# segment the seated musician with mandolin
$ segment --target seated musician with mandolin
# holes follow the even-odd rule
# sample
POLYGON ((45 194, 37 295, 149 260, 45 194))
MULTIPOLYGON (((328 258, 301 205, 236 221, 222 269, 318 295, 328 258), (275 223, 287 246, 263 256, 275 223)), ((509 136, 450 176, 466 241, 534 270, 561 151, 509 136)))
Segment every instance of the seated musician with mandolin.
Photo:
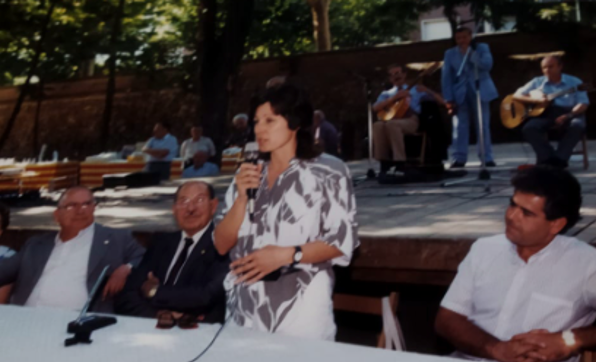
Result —
POLYGON ((541 66, 544 76, 537 77, 519 89, 518 89, 513 98, 533 107, 530 113, 539 115, 530 118, 523 128, 523 136, 532 146, 536 154, 538 164, 545 164, 561 168, 565 168, 576 144, 581 138, 585 130, 585 113, 590 103, 586 92, 581 90, 582 81, 576 77, 562 73, 563 64, 561 58, 556 56, 549 56, 542 59, 541 66), (550 129, 555 129, 564 134, 555 151, 550 144, 547 135, 550 129))
POLYGON ((443 97, 422 85, 415 85, 423 76, 437 69, 440 64, 436 64, 423 72, 417 79, 410 84, 406 84, 407 71, 403 65, 393 64, 387 68, 390 82, 394 84, 392 88, 381 93, 372 109, 378 114, 379 120, 373 126, 374 156, 381 164, 379 179, 382 179, 393 166, 399 171, 404 169, 406 158, 404 134, 415 134, 418 130, 419 124, 420 102, 425 99, 432 99, 445 106, 443 97))

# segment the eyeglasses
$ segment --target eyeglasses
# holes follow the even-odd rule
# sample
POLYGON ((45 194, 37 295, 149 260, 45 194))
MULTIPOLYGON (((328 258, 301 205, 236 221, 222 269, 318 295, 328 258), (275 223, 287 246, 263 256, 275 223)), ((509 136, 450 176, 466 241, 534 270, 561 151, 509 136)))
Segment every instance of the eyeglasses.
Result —
POLYGON ((90 200, 85 202, 79 203, 70 203, 58 206, 58 210, 59 209, 67 211, 72 211, 76 209, 86 210, 96 205, 96 203, 94 200, 90 200))
POLYGON ((178 208, 187 208, 191 205, 200 206, 208 202, 209 198, 205 196, 200 196, 195 198, 189 199, 188 198, 182 199, 176 201, 175 206, 178 208))
POLYGON ((181 329, 194 329, 198 328, 198 324, 201 318, 195 315, 188 314, 184 314, 178 318, 174 317, 173 312, 164 312, 159 314, 157 323, 156 328, 161 329, 171 329, 177 325, 181 329))

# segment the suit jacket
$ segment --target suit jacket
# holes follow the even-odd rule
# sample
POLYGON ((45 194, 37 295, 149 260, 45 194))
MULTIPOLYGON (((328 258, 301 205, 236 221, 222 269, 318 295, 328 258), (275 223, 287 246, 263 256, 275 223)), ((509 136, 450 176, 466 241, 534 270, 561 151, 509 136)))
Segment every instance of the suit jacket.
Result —
MULTIPOLYGON (((11 304, 24 305, 27 301, 40 278, 54 247, 57 231, 31 237, 17 254, 9 258, 0 261, 0 286, 14 283, 11 300, 11 304)), ((138 265, 144 253, 144 248, 134 239, 129 231, 108 228, 96 223, 89 257, 87 275, 87 288, 89 293, 105 266, 110 266, 107 273, 108 277, 116 269, 124 264, 138 265)), ((90 311, 105 313, 113 313, 113 298, 109 298, 104 301, 101 300, 101 289, 99 289, 89 308, 90 311)), ((105 278, 104 284, 109 279, 105 278)))
POLYGON ((457 75, 465 54, 461 54, 457 46, 449 49, 445 52, 444 59, 444 64, 442 70, 442 91, 444 99, 449 102, 454 102, 461 105, 465 102, 465 98, 468 87, 475 89, 475 77, 474 64, 478 64, 478 72, 480 83, 480 92, 482 101, 487 102, 494 100, 498 97, 498 92, 490 76, 490 71, 493 65, 493 59, 488 45, 484 43, 478 43, 476 51, 470 56, 464 69, 459 77, 457 75))
POLYGON ((211 224, 192 251, 180 272, 175 286, 160 285, 154 298, 148 299, 144 298, 141 292, 141 287, 146 280, 149 272, 159 279, 161 283, 165 283, 167 272, 173 260, 182 236, 182 231, 170 233, 155 233, 150 245, 140 265, 131 274, 123 291, 116 300, 116 312, 122 314, 155 318, 158 310, 169 310, 206 316, 204 321, 208 323, 219 323, 223 321, 225 314, 225 294, 222 282, 229 271, 229 256, 220 256, 213 244, 213 224, 211 224))

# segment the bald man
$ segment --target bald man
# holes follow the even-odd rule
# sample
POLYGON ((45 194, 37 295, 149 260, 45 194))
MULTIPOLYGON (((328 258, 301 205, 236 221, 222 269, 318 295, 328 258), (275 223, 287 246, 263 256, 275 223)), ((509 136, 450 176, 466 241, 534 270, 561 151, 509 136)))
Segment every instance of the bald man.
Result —
POLYGON ((251 137, 251 129, 249 125, 249 115, 242 113, 235 116, 232 121, 233 129, 231 134, 226 144, 226 147, 239 147, 243 148, 246 143, 250 141, 251 137))
POLYGON ((117 300, 116 309, 118 313, 142 317, 162 319, 162 315, 171 315, 175 319, 184 313, 207 323, 216 323, 223 322, 225 311, 225 293, 223 287, 223 281, 229 270, 229 257, 220 256, 213 245, 213 217, 217 209, 218 201, 211 185, 201 181, 190 181, 180 186, 175 194, 172 210, 180 231, 154 234, 149 248, 140 265, 131 275, 123 292, 117 300))
POLYGON ((132 268, 139 263, 145 250, 139 245, 128 231, 108 228, 96 223, 94 217, 96 202, 91 191, 84 187, 78 186, 66 190, 59 199, 54 215, 54 219, 60 227, 60 231, 35 236, 29 239, 18 253, 11 257, 0 261, 0 286, 14 283, 11 303, 31 307, 48 307, 75 310, 82 309, 94 284, 98 279, 105 266, 108 266, 108 278, 90 306, 91 311, 106 313, 113 313, 113 297, 121 291, 132 268))
POLYGON ((579 86, 582 82, 579 78, 562 73, 563 65, 561 58, 554 56, 547 56, 541 62, 541 68, 544 75, 535 78, 524 86, 517 90, 515 94, 515 99, 528 104, 543 105, 549 105, 541 116, 529 119, 523 128, 523 136, 532 146, 536 154, 537 164, 544 164, 560 168, 566 168, 575 146, 585 131, 585 113, 589 105, 589 100, 586 92, 578 91, 556 98, 549 104, 546 97, 556 92, 579 86), (556 150, 551 145, 548 139, 548 130, 555 130, 563 135, 556 150), (540 91, 541 97, 530 97, 531 91, 540 91))

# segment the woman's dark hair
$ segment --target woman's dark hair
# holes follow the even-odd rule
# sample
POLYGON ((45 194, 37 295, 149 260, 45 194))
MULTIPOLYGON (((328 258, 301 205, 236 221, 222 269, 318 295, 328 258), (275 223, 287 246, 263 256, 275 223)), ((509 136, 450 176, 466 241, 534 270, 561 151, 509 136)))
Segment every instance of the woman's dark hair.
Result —
POLYGON ((10 223, 10 212, 9 207, 2 203, 0 203, 0 231, 5 231, 8 227, 10 223))
POLYGON ((312 131, 314 110, 305 91, 291 84, 284 84, 276 87, 268 89, 260 99, 259 106, 266 103, 270 103, 274 113, 283 117, 288 121, 288 127, 292 130, 297 130, 297 142, 296 157, 303 160, 315 158, 321 154, 320 148, 315 145, 314 138, 312 131))
POLYGON ((581 190, 581 186, 575 177, 565 170, 544 166, 537 166, 519 172, 512 180, 512 184, 516 191, 524 193, 536 195, 545 198, 544 212, 547 220, 555 220, 564 217, 568 221, 560 233, 564 233, 574 226, 580 218, 580 210, 582 202, 581 190))

